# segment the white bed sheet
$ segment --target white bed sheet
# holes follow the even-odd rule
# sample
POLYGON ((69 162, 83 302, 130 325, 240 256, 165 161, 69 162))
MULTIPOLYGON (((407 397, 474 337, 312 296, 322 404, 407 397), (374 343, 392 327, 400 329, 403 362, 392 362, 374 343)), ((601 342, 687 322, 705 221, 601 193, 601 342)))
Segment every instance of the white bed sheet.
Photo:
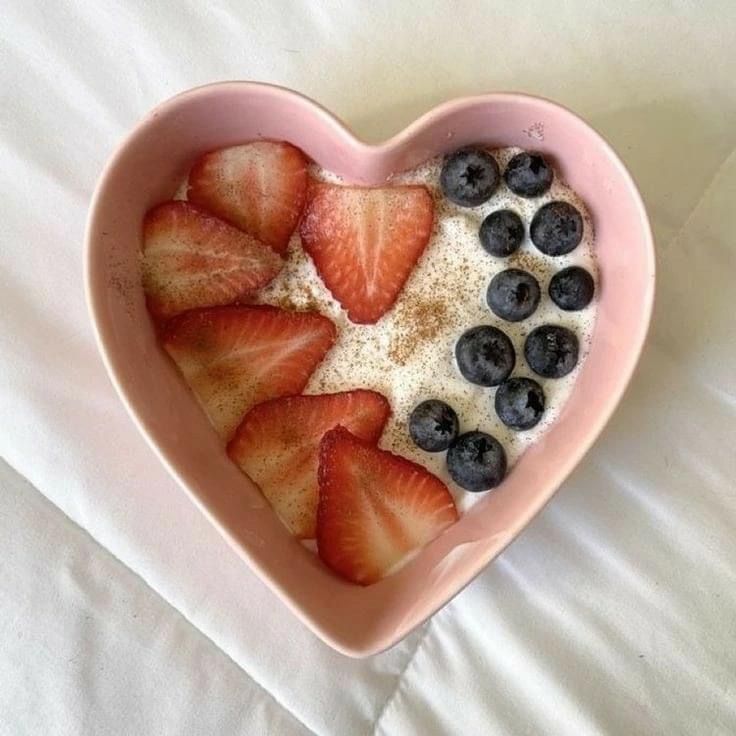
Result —
POLYGON ((736 733, 736 462, 733 445, 736 404, 736 331, 732 301, 736 262, 736 11, 731 3, 585 3, 412 3, 382 2, 52 3, 9 0, 0 9, 0 320, 0 452, 2 456, 0 522, 0 734, 76 733, 557 734, 736 733), (107 379, 95 348, 83 298, 81 242, 87 205, 99 169, 125 131, 156 102, 195 84, 236 77, 283 83, 315 97, 371 140, 383 139, 441 100, 468 93, 515 88, 558 99, 587 117, 617 148, 641 185, 658 241, 659 289, 654 324, 645 356, 621 407, 599 442, 539 518, 481 577, 419 631, 387 653, 361 662, 340 657, 307 632, 240 562, 166 474, 131 424, 107 379))

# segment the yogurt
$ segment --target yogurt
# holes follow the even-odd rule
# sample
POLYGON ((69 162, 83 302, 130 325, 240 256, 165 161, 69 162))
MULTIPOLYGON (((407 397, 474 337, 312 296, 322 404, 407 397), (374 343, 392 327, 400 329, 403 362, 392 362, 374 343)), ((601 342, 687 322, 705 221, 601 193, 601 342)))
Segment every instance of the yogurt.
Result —
MULTIPOLYGON (((435 221, 431 239, 392 309, 374 325, 354 325, 323 284, 310 258, 302 250, 297 234, 290 243, 287 263, 279 276, 260 293, 259 302, 294 309, 316 309, 332 319, 338 327, 338 340, 309 382, 305 393, 318 394, 366 387, 383 393, 391 403, 392 413, 379 445, 425 466, 447 483, 461 512, 484 496, 464 491, 453 483, 447 472, 444 453, 428 453, 415 446, 408 433, 408 418, 415 405, 427 398, 438 398, 448 403, 458 414, 461 432, 478 429, 496 437, 506 449, 510 469, 528 446, 537 441, 555 420, 570 394, 589 347, 596 316, 596 299, 581 312, 565 312, 557 308, 546 293, 552 274, 570 265, 584 266, 598 282, 593 246, 594 234, 589 213, 580 198, 556 177, 546 195, 528 200, 515 195, 502 183, 488 202, 476 208, 461 208, 443 197, 438 185, 442 160, 439 156, 410 171, 392 177, 390 184, 425 184, 435 200, 435 221), (481 324, 495 325, 506 333, 514 344, 517 360, 513 375, 536 377, 546 393, 546 410, 538 426, 526 431, 509 430, 496 416, 493 404, 495 389, 474 385, 461 376, 454 359, 454 345, 465 329, 481 324), (533 328, 546 323, 563 325, 573 330, 581 343, 579 365, 563 379, 545 379, 535 376, 523 359, 524 338, 533 328), (560 257, 545 256, 533 246, 527 235, 532 216, 544 204, 553 200, 568 201, 580 211, 585 225, 581 244, 570 254, 560 257), (484 298, 493 275, 512 266, 534 273, 540 284, 543 296, 535 313, 521 323, 509 323, 493 315, 484 298), (481 247, 478 234, 481 222, 491 211, 508 208, 517 212, 525 223, 526 237, 520 249, 510 258, 493 258, 481 247)), ((493 150, 501 171, 519 148, 493 150)), ((318 179, 339 182, 338 178, 314 165, 310 174, 318 179)))
MULTIPOLYGON (((482 498, 484 493, 468 493, 452 482, 446 468, 445 453, 428 453, 415 446, 408 433, 408 418, 415 405, 428 398, 444 400, 459 414, 460 431, 481 430, 495 436, 506 449, 509 471, 527 447, 538 440, 556 419, 570 394, 590 344, 597 311, 596 299, 582 312, 565 312, 556 307, 546 292, 553 273, 574 264, 590 271, 598 288, 598 274, 594 253, 594 234, 590 216, 582 200, 556 176, 548 193, 528 200, 514 194, 502 183, 489 201, 473 209, 455 205, 443 196, 438 185, 443 158, 437 156, 412 170, 391 177, 389 184, 424 184, 433 196, 436 211, 432 237, 392 309, 374 325, 358 325, 349 321, 344 310, 325 287, 309 257, 302 250, 298 233, 290 241, 286 264, 278 276, 259 293, 258 302, 295 310, 314 309, 331 318, 339 330, 335 345, 312 376, 304 393, 315 394, 366 388, 382 392, 391 403, 392 412, 379 446, 426 466, 447 484, 461 513, 482 498), (497 418, 493 404, 496 389, 478 386, 467 381, 459 372, 454 357, 455 342, 464 331, 479 324, 495 325, 509 336, 517 353, 513 376, 531 376, 542 385, 546 396, 546 409, 539 424, 527 431, 510 430, 497 418), (577 368, 561 379, 542 379, 531 371, 523 356, 524 338, 540 324, 558 324, 570 328, 579 338, 580 354, 577 368), (569 254, 556 258, 544 255, 529 240, 529 224, 538 208, 552 200, 567 201, 576 207, 584 219, 583 241, 569 254), (486 305, 486 289, 495 274, 513 266, 530 272, 538 279, 543 296, 535 313, 520 323, 510 323, 495 316, 486 305), (517 253, 507 258, 491 257, 480 245, 478 231, 485 216, 498 209, 510 209, 518 213, 525 224, 525 238, 517 253)), ((519 147, 492 150, 502 172, 519 147)), ((311 177, 335 183, 348 183, 315 165, 310 166, 311 177)), ((178 188, 175 199, 186 199, 187 180, 178 188)))

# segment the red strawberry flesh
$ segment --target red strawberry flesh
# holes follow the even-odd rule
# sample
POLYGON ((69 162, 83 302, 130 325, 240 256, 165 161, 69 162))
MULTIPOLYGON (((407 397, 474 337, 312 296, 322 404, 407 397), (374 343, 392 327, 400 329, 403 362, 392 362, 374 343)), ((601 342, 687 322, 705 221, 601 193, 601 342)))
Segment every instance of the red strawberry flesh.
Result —
POLYGON ((184 201, 172 201, 161 204, 149 211, 144 219, 143 230, 144 241, 142 267, 143 283, 149 310, 156 319, 164 320, 189 309, 228 304, 248 296, 271 281, 281 269, 283 261, 271 248, 223 221, 184 201))
POLYGON ((356 323, 373 324, 392 307, 430 238, 433 221, 433 201, 426 187, 413 185, 376 188, 341 186, 313 181, 309 188, 307 205, 300 226, 300 233, 304 249, 311 257, 325 285, 347 311, 350 319, 356 323))
POLYGON ((294 396, 279 398, 259 404, 248 412, 228 446, 228 455, 259 487, 287 528, 299 539, 315 538, 318 497, 318 467, 320 442, 325 433, 340 424, 346 427, 357 436, 370 443, 377 442, 390 413, 389 403, 380 393, 360 389, 333 394, 294 396))
POLYGON ((162 344, 174 361, 216 429, 223 438, 229 438, 247 411, 259 402, 280 396, 298 394, 304 389, 311 375, 332 345, 336 336, 335 327, 329 319, 315 312, 291 312, 268 306, 229 306, 189 311, 173 318, 166 326, 162 336, 162 344))
POLYGON ((390 571, 409 553, 428 543, 458 518, 453 498, 443 482, 423 467, 404 458, 376 447, 356 437, 342 426, 325 434, 320 447, 319 483, 320 493, 318 509, 317 536, 319 556, 332 570, 351 581, 365 585, 374 583, 390 571))
POLYGON ((306 157, 299 149, 285 142, 255 141, 245 144, 217 150, 203 155, 194 164, 190 172, 188 184, 188 199, 264 242, 282 255, 286 252, 289 240, 297 225, 304 205, 308 180, 306 157))

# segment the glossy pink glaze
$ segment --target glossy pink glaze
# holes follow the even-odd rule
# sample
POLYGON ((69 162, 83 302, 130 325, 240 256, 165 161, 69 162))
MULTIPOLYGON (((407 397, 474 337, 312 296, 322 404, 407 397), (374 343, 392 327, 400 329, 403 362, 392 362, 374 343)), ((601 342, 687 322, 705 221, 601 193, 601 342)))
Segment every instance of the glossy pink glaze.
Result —
POLYGON ((519 94, 492 94, 455 100, 435 108, 388 141, 375 147, 359 141, 341 122, 314 102, 285 88, 234 81, 198 88, 174 97, 151 112, 120 146, 101 176, 92 202, 86 235, 88 300, 102 356, 122 399, 139 428, 167 468, 226 539, 307 626, 334 648, 350 656, 368 656, 393 645, 447 602, 477 575, 535 516, 591 446, 619 402, 642 349, 650 319, 654 292, 654 248, 646 212, 634 182, 609 145, 579 117, 550 101, 519 94), (599 311, 592 346, 570 401, 551 430, 521 458, 505 482, 395 575, 365 589, 340 580, 287 533, 259 492, 227 458, 219 440, 168 358, 158 347, 143 303, 138 260, 142 216, 150 206, 169 198, 195 158, 204 151, 247 141, 259 137, 291 141, 324 168, 355 182, 375 184, 430 157, 472 142, 537 149, 551 156, 560 174, 585 200, 594 222, 601 279, 599 311))

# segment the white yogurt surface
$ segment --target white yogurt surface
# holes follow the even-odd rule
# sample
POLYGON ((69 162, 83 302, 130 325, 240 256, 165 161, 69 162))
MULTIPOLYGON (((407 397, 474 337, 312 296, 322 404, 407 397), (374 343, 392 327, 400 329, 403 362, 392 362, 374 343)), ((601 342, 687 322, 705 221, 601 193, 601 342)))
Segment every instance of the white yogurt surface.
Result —
MULTIPOLYGON (((424 465, 446 482, 462 512, 485 495, 465 492, 452 482, 446 470, 445 453, 427 453, 414 445, 406 427, 411 410, 422 400, 435 397, 449 403, 459 415, 461 432, 478 429, 496 437, 506 449, 510 468, 529 445, 537 440, 557 417, 571 391, 590 344, 596 313, 596 299, 581 312, 564 312, 555 306, 546 292, 551 276, 557 271, 574 264, 587 268, 598 283, 591 221, 583 202, 556 177, 548 194, 530 200, 513 195, 503 182, 489 202, 474 208, 461 208, 445 199, 438 188, 442 158, 435 158, 411 171, 393 177, 392 183, 425 184, 435 200, 435 222, 432 237, 392 310, 374 325, 354 325, 321 281, 311 260, 302 250, 297 234, 291 240, 286 268, 261 293, 258 301, 296 309, 316 308, 335 322, 339 332, 336 344, 311 379, 305 393, 322 393, 369 387, 384 394, 391 402, 392 414, 379 445, 424 465), (512 376, 532 376, 545 388, 546 410, 541 422, 531 430, 519 432, 506 428, 494 413, 493 402, 496 389, 477 386, 462 378, 454 359, 454 345, 466 328, 486 323, 502 329, 514 343, 517 361, 512 376), (523 355, 524 339, 533 328, 545 323, 566 325, 577 334, 580 344, 580 360, 576 369, 562 379, 542 379, 529 370, 523 355), (536 210, 550 200, 564 200, 576 206, 585 219, 582 243, 569 255, 553 258, 540 253, 529 241, 528 227, 536 210), (519 323, 506 322, 492 314, 485 301, 486 288, 496 273, 514 266, 534 273, 543 292, 539 307, 531 317, 519 323), (481 222, 491 211, 508 208, 517 212, 525 223, 526 236, 521 248, 510 258, 493 258, 481 247, 478 234, 481 222)), ((522 149, 509 148, 493 151, 502 173, 509 159, 522 149)), ((335 176, 313 166, 311 174, 317 178, 338 182, 335 176)))

